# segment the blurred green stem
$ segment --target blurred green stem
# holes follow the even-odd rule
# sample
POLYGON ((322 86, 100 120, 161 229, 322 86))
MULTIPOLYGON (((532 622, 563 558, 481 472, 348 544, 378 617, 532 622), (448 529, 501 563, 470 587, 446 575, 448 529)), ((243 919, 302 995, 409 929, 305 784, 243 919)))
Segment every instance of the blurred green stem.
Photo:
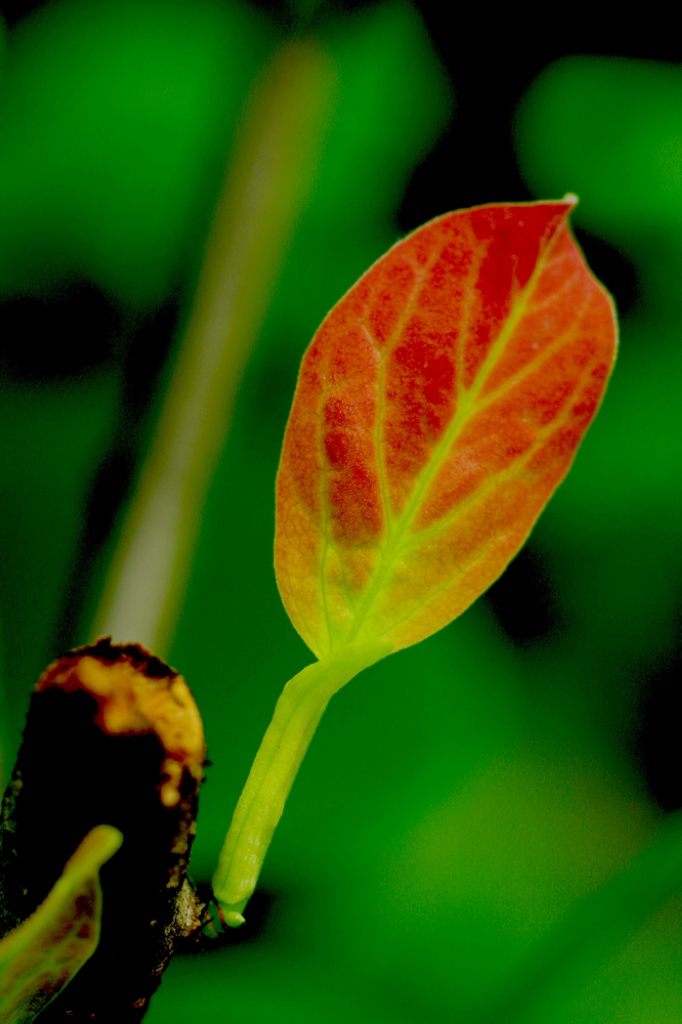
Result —
POLYGON ((111 634, 116 641, 139 641, 164 657, 168 649, 181 608, 204 501, 227 432, 238 386, 263 320, 288 243, 311 186, 318 160, 324 121, 330 105, 333 70, 325 53, 311 40, 293 40, 282 45, 255 86, 216 210, 192 311, 149 452, 109 572, 94 628, 94 635, 111 634))
POLYGON ((345 646, 302 670, 287 683, 279 699, 270 725, 264 737, 237 805, 213 881, 213 889, 227 925, 235 928, 244 922, 242 911, 254 891, 263 861, 295 777, 329 699, 358 673, 389 654, 392 648, 386 639, 345 646))

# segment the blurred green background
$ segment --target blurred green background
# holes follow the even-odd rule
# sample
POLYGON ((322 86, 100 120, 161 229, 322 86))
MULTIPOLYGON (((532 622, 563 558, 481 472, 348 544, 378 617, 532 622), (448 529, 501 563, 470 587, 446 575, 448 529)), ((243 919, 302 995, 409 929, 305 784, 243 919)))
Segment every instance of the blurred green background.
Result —
POLYGON ((283 682, 311 659, 281 608, 272 570, 273 486, 281 440, 301 354, 327 309, 400 234, 436 214, 473 203, 579 194, 575 226, 589 260, 619 301, 622 349, 608 396, 569 476, 544 514, 528 545, 486 597, 443 633, 370 669, 334 699, 311 746, 273 843, 247 925, 219 952, 175 959, 147 1018, 154 1024, 182 1022, 536 1022, 544 1024, 676 1024, 682 1019, 682 873, 668 885, 655 858, 641 879, 641 912, 603 896, 682 807, 682 746, 679 742, 682 448, 682 70, 675 52, 645 25, 600 38, 580 26, 519 45, 524 27, 512 19, 484 26, 484 12, 467 12, 454 32, 442 4, 401 2, 279 5, 215 0, 61 0, 35 5, 0 3, 7 22, 0 73, 0 733, 5 778, 15 751, 31 686, 46 663, 70 645, 87 641, 90 620, 186 320, 214 205, 254 81, 283 40, 295 33, 314 35, 334 66, 335 84, 307 197, 282 261, 203 512, 187 594, 169 659, 187 678, 203 713, 212 764, 203 794, 191 873, 208 881, 237 797, 283 682))

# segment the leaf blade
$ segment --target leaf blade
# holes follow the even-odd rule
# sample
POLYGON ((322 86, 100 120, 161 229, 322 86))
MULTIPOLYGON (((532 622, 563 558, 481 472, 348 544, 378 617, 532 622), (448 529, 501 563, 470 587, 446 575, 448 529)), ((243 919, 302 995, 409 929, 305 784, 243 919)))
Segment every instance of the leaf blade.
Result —
POLYGON ((418 642, 456 617, 494 581, 523 543, 543 507, 568 470, 579 443, 599 405, 616 351, 616 324, 611 299, 591 274, 567 227, 572 201, 479 207, 439 217, 397 244, 362 277, 325 319, 305 354, 285 438, 277 484, 276 572, 282 598, 296 628, 319 658, 347 642, 386 636, 396 649, 418 642))

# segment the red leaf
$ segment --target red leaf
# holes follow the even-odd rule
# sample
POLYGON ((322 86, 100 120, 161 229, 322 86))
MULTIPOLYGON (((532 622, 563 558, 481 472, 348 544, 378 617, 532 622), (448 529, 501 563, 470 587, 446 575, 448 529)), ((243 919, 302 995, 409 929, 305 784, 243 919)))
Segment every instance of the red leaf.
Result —
POLYGON ((285 438, 277 484, 276 572, 281 595, 294 626, 319 658, 349 641, 388 637, 396 650, 426 637, 456 617, 495 580, 522 545, 549 497, 568 471, 578 445, 598 407, 616 352, 616 324, 612 301, 588 269, 567 225, 572 201, 478 207, 443 215, 399 242, 365 274, 328 315, 305 354, 285 438))

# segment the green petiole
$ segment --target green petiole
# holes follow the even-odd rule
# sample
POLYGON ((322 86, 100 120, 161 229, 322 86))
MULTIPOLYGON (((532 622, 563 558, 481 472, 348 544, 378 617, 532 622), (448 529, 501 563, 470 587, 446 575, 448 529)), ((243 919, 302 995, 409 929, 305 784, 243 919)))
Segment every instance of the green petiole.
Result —
POLYGON ((387 639, 345 645, 314 664, 307 666, 287 683, 277 703, 272 721, 266 732, 235 810, 230 828, 227 834, 213 881, 214 894, 226 925, 236 928, 244 922, 243 911, 255 888, 265 856, 296 774, 328 702, 333 695, 361 671, 391 653, 392 645, 387 639))

